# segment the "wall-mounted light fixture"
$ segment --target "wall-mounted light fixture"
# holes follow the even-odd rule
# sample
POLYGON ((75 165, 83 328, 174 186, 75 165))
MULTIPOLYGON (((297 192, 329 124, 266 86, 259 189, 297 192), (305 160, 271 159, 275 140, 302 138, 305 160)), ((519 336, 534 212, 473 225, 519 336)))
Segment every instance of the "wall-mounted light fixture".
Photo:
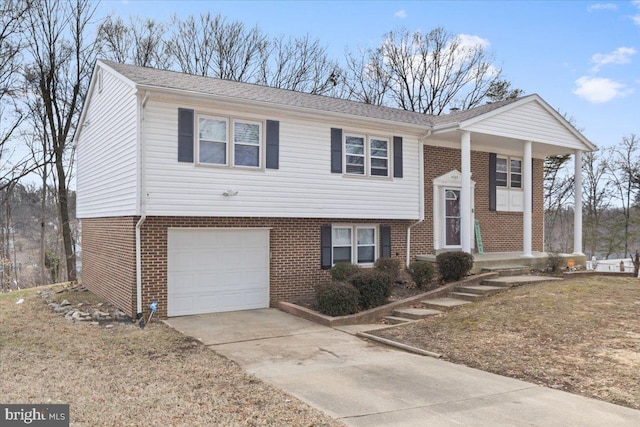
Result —
POLYGON ((237 195, 239 191, 231 189, 227 189, 221 194, 225 197, 232 197, 237 195))

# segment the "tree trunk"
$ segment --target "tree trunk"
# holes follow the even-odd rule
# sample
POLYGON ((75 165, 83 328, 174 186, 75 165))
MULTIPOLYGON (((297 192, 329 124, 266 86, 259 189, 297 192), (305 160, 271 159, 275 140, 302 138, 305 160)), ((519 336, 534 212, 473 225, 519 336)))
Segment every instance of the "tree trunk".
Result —
POLYGON ((63 242, 64 254, 66 270, 66 281, 76 281, 76 270, 75 247, 72 236, 70 222, 68 204, 68 190, 66 184, 66 173, 63 162, 63 155, 56 153, 55 163, 58 177, 58 202, 60 219, 63 242))
POLYGON ((46 237, 46 209, 47 187, 47 161, 43 163, 42 183, 41 215, 40 234, 40 277, 41 285, 47 284, 46 259, 46 245, 45 241, 46 237))

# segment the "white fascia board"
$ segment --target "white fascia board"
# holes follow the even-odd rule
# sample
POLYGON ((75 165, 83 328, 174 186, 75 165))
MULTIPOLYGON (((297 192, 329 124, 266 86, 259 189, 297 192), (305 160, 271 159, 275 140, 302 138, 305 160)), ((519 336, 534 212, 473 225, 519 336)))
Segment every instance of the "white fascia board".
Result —
POLYGON ((152 85, 137 85, 137 90, 148 90, 156 94, 162 94, 167 96, 173 101, 197 100, 203 102, 210 102, 214 100, 220 105, 224 105, 237 108, 238 106, 242 106, 271 113, 275 111, 288 113, 295 117, 319 120, 319 116, 334 119, 338 122, 350 122, 361 125, 366 123, 381 128, 381 124, 396 129, 402 129, 407 132, 419 135, 426 133, 429 129, 429 125, 421 125, 403 122, 342 113, 297 106, 292 106, 269 102, 241 99, 232 97, 208 94, 204 94, 200 92, 154 86, 152 85))

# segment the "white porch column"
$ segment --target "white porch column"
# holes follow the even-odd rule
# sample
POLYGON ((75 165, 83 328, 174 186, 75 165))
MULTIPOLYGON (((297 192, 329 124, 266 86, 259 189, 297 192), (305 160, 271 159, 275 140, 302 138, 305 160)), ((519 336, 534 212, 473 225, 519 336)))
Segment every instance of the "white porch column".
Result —
POLYGON ((532 190, 532 141, 525 141, 524 146, 522 172, 523 195, 524 199, 523 206, 523 257, 532 257, 532 190))
POLYGON ((574 166, 575 184, 574 193, 575 195, 574 202, 574 254, 579 255, 583 255, 582 240, 582 151, 576 150, 574 154, 574 166))
POLYGON ((460 233, 461 241, 461 251, 471 253, 471 221, 472 215, 471 208, 471 133, 468 131, 463 131, 461 138, 461 184, 460 199, 461 221, 460 233))

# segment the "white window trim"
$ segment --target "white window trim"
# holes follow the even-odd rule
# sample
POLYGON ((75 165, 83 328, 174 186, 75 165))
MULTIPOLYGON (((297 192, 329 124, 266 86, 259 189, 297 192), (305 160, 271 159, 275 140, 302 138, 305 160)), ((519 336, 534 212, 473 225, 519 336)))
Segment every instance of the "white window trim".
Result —
POLYGON ((343 134, 343 154, 342 158, 344 175, 351 177, 362 177, 382 179, 387 179, 392 177, 392 161, 393 157, 392 152, 392 138, 387 136, 381 136, 377 134, 369 134, 358 132, 351 132, 345 131, 343 134), (363 174, 347 172, 347 155, 351 155, 346 150, 347 143, 346 142, 348 136, 352 137, 363 138, 364 142, 364 172, 363 174), (371 151, 371 139, 382 140, 387 142, 387 175, 373 175, 371 172, 372 166, 371 158, 384 158, 377 156, 372 156, 371 151))
MULTIPOLYGON (((265 148, 266 142, 264 121, 252 119, 245 119, 241 117, 228 117, 204 113, 197 113, 195 126, 196 142, 195 152, 197 160, 195 164, 198 166, 220 168, 233 168, 251 170, 264 170, 264 165, 265 148), (199 134, 200 122, 200 118, 207 118, 226 122, 226 163, 208 163, 200 161, 200 138, 199 134), (258 166, 235 165, 235 146, 234 135, 235 123, 257 124, 259 127, 259 143, 258 147, 259 151, 258 158, 259 163, 258 166)), ((249 145, 247 144, 237 144, 240 145, 249 145)))
MULTIPOLYGON (((332 242, 331 249, 332 265, 336 264, 333 260, 333 252, 335 247, 345 247, 343 246, 335 246, 333 239, 333 230, 337 228, 344 228, 351 229, 351 263, 363 267, 372 267, 377 259, 380 257, 380 249, 379 224, 332 224, 332 242), (374 229, 374 262, 358 263, 357 259, 358 255, 357 232, 360 229, 374 229)), ((364 246, 371 246, 369 245, 361 245, 364 246)))
MULTIPOLYGON (((264 148, 265 143, 263 135, 264 127, 262 122, 253 120, 247 120, 239 118, 235 118, 231 120, 230 139, 231 147, 229 147, 231 165, 236 168, 251 169, 262 169, 264 148), (258 155, 258 166, 238 165, 235 164, 235 148, 236 144, 235 139, 235 127, 236 123, 250 124, 259 126, 258 155)), ((236 143, 238 145, 255 146, 250 144, 236 143)))
MULTIPOLYGON (((517 191, 522 191, 522 170, 523 160, 521 157, 513 156, 497 155, 496 157, 499 159, 505 159, 507 164, 507 181, 506 186, 497 185, 498 188, 507 189, 517 191), (519 173, 521 178, 520 183, 521 181, 521 187, 511 187, 511 177, 512 173, 511 168, 511 161, 513 160, 520 161, 521 165, 521 172, 519 173)), ((497 174, 497 170, 493 172, 497 174)))

